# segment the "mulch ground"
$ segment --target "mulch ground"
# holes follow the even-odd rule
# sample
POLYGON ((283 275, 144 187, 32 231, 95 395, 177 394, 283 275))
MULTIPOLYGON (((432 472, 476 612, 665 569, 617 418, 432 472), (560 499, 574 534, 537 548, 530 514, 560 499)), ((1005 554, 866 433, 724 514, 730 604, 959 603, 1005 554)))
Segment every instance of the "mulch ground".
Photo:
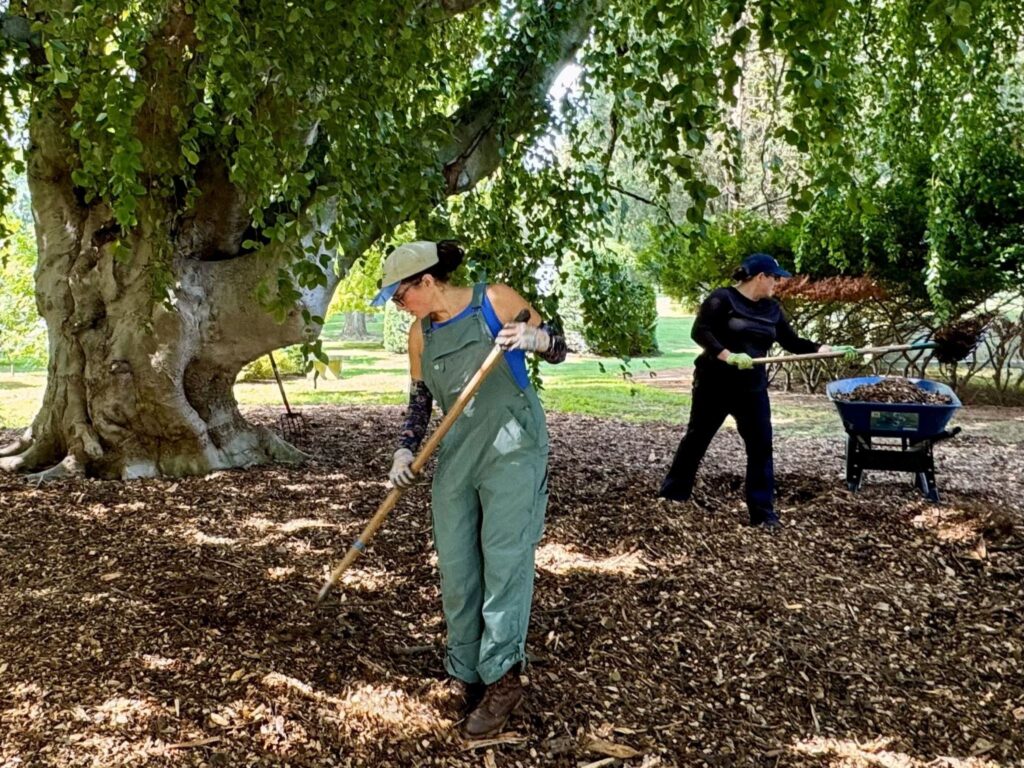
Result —
MULTIPOLYGON (((4 766, 218 765, 515 766, 1000 766, 1024 763, 1024 448, 965 434, 936 448, 942 505, 927 504, 904 475, 869 473, 858 495, 843 488, 843 442, 836 437, 777 440, 779 504, 786 526, 776 535, 742 526, 742 445, 730 430, 715 438, 693 503, 662 506, 652 494, 682 430, 676 425, 635 425, 553 415, 550 516, 538 556, 535 609, 529 639, 528 698, 499 740, 471 746, 460 741, 442 681, 443 628, 425 488, 411 492, 337 591, 319 608, 314 599, 328 570, 379 504, 400 408, 305 408, 314 461, 302 468, 262 468, 183 480, 122 483, 80 481, 38 488, 0 477, 0 763, 4 766)), ((277 411, 254 411, 252 417, 270 423, 277 411)))

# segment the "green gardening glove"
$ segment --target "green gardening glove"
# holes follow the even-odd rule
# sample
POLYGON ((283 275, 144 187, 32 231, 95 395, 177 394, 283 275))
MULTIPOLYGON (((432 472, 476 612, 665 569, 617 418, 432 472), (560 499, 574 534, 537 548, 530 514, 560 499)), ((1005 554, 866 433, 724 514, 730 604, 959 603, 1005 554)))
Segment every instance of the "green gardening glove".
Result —
POLYGON ((753 368, 753 359, 748 354, 742 353, 730 353, 725 361, 727 364, 732 365, 741 370, 748 370, 753 368))
POLYGON ((837 345, 832 347, 832 351, 838 353, 842 353, 844 362, 851 365, 857 363, 862 359, 862 355, 856 347, 848 345, 837 345))

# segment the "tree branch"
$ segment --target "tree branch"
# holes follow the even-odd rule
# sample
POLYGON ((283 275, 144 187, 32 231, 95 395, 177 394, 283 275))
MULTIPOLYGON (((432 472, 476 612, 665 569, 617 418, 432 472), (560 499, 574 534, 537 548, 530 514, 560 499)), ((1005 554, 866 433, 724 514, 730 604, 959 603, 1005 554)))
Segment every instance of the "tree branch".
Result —
MULTIPOLYGON (((476 94, 452 116, 454 141, 438 151, 447 182, 436 198, 467 191, 496 170, 501 161, 500 149, 535 127, 542 116, 551 84, 589 36, 593 19, 603 10, 607 0, 581 0, 568 5, 572 12, 554 10, 554 3, 546 4, 549 25, 558 30, 553 45, 523 59, 524 47, 512 43, 507 61, 497 68, 490 87, 476 94)), ((335 273, 344 274, 354 260, 388 230, 403 220, 397 212, 392 220, 376 224, 354 235, 338 252, 328 251, 336 268, 328 271, 327 285, 305 292, 299 304, 282 325, 273 320, 254 298, 257 288, 288 264, 288 256, 271 245, 256 252, 223 261, 196 262, 193 267, 211 289, 207 300, 218 316, 220 329, 245 327, 254 344, 248 349, 231 349, 242 363, 278 347, 303 340, 302 308, 321 317, 340 278, 335 273)), ((336 198, 321 204, 329 213, 323 217, 311 216, 311 234, 330 230, 336 198)), ((467 0, 441 0, 449 10, 466 9, 478 3, 467 0)), ((309 201, 313 206, 317 189, 331 180, 322 177, 311 186, 309 201)))
MULTIPOLYGON (((0 48, 15 47, 21 46, 24 50, 33 67, 39 67, 46 63, 40 34, 32 32, 30 19, 25 16, 14 13, 9 9, 0 13, 0 48)), ((22 6, 21 13, 28 12, 22 6)))
POLYGON ((653 200, 636 193, 630 191, 616 184, 609 183, 608 187, 609 189, 622 195, 656 208, 662 212, 670 223, 675 227, 675 222, 668 206, 663 203, 659 203, 653 200))
POLYGON ((546 4, 547 23, 560 30, 552 48, 524 60, 520 55, 523 48, 514 43, 509 47, 511 52, 505 62, 497 68, 489 89, 473 95, 468 102, 452 116, 454 142, 440 152, 446 182, 446 194, 451 195, 467 191, 496 170, 501 161, 501 149, 525 131, 532 129, 543 110, 548 91, 559 73, 573 61, 576 53, 590 34, 592 22, 605 8, 608 0, 580 0, 570 6, 570 10, 553 10, 555 4, 546 4), (508 121, 511 114, 519 116, 518 125, 508 121), (515 83, 510 91, 507 86, 508 82, 515 83))

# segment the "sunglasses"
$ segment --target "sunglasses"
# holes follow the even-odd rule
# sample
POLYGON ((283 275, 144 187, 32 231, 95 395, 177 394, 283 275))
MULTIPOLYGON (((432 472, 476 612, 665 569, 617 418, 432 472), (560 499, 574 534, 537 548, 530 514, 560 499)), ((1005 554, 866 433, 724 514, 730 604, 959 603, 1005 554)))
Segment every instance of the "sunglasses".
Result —
POLYGON ((392 300, 396 305, 400 306, 404 305, 404 299, 409 290, 415 286, 420 284, 421 280, 417 279, 415 281, 403 284, 395 293, 392 297, 392 300))

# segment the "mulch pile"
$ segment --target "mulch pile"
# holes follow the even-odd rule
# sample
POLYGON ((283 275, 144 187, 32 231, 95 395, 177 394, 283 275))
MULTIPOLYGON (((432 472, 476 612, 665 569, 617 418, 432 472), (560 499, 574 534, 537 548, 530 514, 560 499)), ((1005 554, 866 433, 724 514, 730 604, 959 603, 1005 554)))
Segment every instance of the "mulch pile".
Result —
MULTIPOLYGON (((662 505, 652 497, 682 428, 553 416, 550 519, 539 551, 526 700, 500 739, 471 746, 460 741, 442 682, 443 629, 426 488, 411 491, 326 605, 313 602, 331 563, 339 558, 380 502, 400 408, 305 408, 314 461, 302 468, 269 467, 174 481, 74 482, 38 488, 0 477, 0 764, 7 766, 286 766, 998 766, 1024 761, 1024 512, 1024 449, 964 435, 936 451, 944 505, 928 505, 905 476, 870 473, 856 496, 843 489, 843 437, 778 440, 776 458, 783 529, 775 535, 742 526, 742 444, 727 430, 712 444, 693 503, 662 505)), ((256 411, 253 418, 272 424, 277 412, 256 411)))
POLYGON ((948 405, 952 403, 952 397, 941 393, 927 390, 908 379, 897 377, 887 377, 876 383, 860 385, 850 391, 835 394, 834 398, 838 400, 856 402, 930 404, 948 405))

